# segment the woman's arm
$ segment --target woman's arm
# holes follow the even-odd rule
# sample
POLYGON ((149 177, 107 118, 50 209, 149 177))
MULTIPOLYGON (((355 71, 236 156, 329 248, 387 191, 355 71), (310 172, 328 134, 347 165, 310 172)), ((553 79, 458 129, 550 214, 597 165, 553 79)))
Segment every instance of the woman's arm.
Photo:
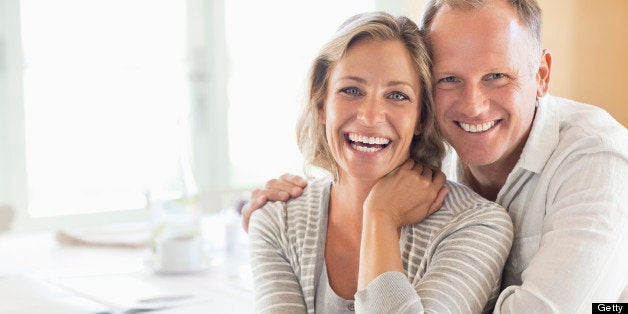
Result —
POLYGON ((398 249, 399 231, 402 226, 418 223, 437 210, 448 192, 448 188, 444 186, 445 178, 443 173, 417 163, 410 159, 393 171, 379 180, 377 184, 373 187, 363 205, 363 216, 358 283, 358 290, 365 288, 368 284, 381 274, 388 271, 402 271, 402 266, 400 253, 398 249))
POLYGON ((255 291, 256 313, 304 313, 307 311, 300 283, 286 254, 287 245, 285 241, 286 237, 281 235, 284 224, 282 203, 269 203, 261 209, 256 211, 251 217, 249 232, 250 246, 250 260, 255 291))
MULTIPOLYGON (((483 202, 480 207, 467 210, 443 228, 431 231, 429 222, 413 227, 417 233, 432 233, 428 247, 422 247, 419 235, 411 235, 414 239, 409 241, 405 249, 408 254, 407 272, 420 272, 425 268, 422 276, 411 283, 405 273, 392 269, 379 275, 356 294, 356 309, 379 312, 421 313, 425 311, 442 312, 478 313, 494 302, 500 287, 501 271, 509 252, 512 241, 512 224, 508 215, 494 203, 483 202)), ((370 250, 372 257, 391 254, 401 262, 398 242, 389 239, 387 244, 374 245, 370 250)), ((374 232, 371 236, 383 242, 388 236, 380 236, 374 232)))

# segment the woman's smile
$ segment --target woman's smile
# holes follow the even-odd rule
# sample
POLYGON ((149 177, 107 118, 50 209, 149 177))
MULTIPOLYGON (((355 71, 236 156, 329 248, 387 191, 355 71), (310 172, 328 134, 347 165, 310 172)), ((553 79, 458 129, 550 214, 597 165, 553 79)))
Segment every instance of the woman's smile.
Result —
POLYGON ((367 153, 376 153, 381 151, 388 147, 392 140, 384 137, 363 135, 356 133, 346 133, 345 138, 348 143, 350 147, 360 152, 367 153))
POLYGON ((321 109, 321 123, 325 124, 327 140, 330 151, 339 168, 339 174, 371 181, 377 180, 400 165, 408 159, 412 139, 417 132, 421 88, 418 74, 408 50, 399 40, 376 40, 364 39, 352 45, 331 71, 324 105, 321 109))

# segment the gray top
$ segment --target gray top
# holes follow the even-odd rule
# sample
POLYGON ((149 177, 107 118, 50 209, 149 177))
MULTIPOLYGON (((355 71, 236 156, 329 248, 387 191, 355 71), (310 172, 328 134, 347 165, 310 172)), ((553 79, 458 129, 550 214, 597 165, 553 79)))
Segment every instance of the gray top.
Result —
MULTIPOLYGON (((355 294, 355 311, 362 313, 421 313, 425 311, 440 313, 478 313, 487 308, 492 308, 499 291, 502 270, 512 242, 512 223, 503 208, 478 196, 475 192, 459 184, 446 182, 450 190, 441 209, 418 224, 403 227, 399 243, 404 272, 387 272, 377 277, 364 289, 355 294)), ((328 177, 311 181, 300 197, 289 201, 268 203, 252 215, 250 225, 250 255, 256 298, 256 310, 263 313, 315 313, 319 280, 323 271, 328 207, 331 181, 328 177)))
POLYGON ((316 295, 316 312, 320 314, 335 313, 353 314, 355 311, 355 300, 347 300, 339 296, 335 293, 330 285, 326 268, 326 263, 323 263, 323 269, 318 281, 318 285, 316 295))

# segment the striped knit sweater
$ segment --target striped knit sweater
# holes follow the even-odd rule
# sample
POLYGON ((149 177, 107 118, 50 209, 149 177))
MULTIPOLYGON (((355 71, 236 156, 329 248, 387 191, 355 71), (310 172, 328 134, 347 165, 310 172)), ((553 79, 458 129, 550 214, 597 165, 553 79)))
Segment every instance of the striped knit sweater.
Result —
MULTIPOLYGON (((424 312, 445 313, 476 313, 491 309, 499 292, 502 269, 511 247, 513 232, 510 218, 503 208, 482 198, 471 190, 457 183, 447 182, 450 191, 441 209, 419 223, 402 228, 400 244, 404 273, 388 272, 380 275, 363 290, 357 292, 355 296, 355 311, 363 313, 420 313, 424 312)), ((328 177, 311 181, 301 197, 285 202, 274 202, 268 203, 252 215, 249 228, 251 265, 255 289, 257 313, 315 313, 317 286, 323 265, 331 181, 328 177)))

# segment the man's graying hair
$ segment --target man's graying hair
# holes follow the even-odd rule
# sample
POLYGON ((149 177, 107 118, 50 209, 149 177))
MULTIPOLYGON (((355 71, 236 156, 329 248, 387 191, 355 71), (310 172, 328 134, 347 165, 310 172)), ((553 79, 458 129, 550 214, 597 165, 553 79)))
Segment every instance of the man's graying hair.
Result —
MULTIPOLYGON (((536 73, 536 68, 538 68, 542 51, 541 34, 542 15, 541 10, 536 0, 493 0, 496 1, 505 1, 511 5, 515 10, 523 23, 529 30, 532 47, 531 54, 531 64, 532 68, 536 73)), ((455 9, 467 9, 480 8, 487 5, 492 0, 427 0, 420 23, 420 28, 425 34, 429 34, 429 28, 438 10, 445 5, 455 9)))

